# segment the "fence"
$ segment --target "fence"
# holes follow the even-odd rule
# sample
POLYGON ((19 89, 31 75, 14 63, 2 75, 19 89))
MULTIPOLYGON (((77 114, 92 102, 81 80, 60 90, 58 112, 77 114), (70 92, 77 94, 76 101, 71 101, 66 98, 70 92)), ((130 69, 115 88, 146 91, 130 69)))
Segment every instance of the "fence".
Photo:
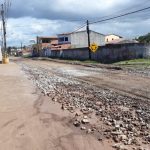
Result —
MULTIPOLYGON (((139 58, 150 58, 150 45, 148 44, 142 44, 136 43, 132 44, 132 43, 130 44, 121 44, 109 45, 103 46, 98 48, 97 52, 91 54, 92 60, 98 61, 104 63, 110 63, 119 61, 124 60, 134 59, 139 58)), ((54 58, 68 59, 81 60, 88 60, 89 58, 89 54, 87 46, 86 48, 68 49, 60 50, 50 50, 52 51, 48 54, 50 55, 44 55, 44 56, 48 56, 54 58)), ((41 55, 43 56, 43 54, 41 55)))

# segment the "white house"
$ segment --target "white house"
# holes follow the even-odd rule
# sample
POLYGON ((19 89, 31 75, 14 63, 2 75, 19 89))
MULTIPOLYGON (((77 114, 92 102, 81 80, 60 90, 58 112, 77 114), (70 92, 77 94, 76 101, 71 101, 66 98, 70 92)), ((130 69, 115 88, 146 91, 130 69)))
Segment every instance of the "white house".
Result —
MULTIPOLYGON (((88 38, 87 31, 80 31, 76 32, 68 33, 58 34, 58 43, 61 47, 63 49, 73 48, 77 48, 88 47, 88 38)), ((90 30, 90 41, 91 43, 95 43, 100 46, 105 45, 105 35, 102 34, 97 32, 93 31, 90 30)))
POLYGON ((105 38, 105 42, 107 43, 117 40, 124 38, 118 35, 112 34, 108 34, 110 35, 106 35, 105 38))

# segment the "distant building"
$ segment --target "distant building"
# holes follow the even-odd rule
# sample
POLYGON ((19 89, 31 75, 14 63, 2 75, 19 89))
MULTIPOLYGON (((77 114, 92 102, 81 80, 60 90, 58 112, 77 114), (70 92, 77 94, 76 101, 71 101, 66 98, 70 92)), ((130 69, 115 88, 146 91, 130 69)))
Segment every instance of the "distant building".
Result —
POLYGON ((27 45, 29 46, 25 46, 21 51, 21 49, 19 50, 18 48, 18 55, 21 55, 25 57, 29 57, 32 56, 32 45, 27 45))
POLYGON ((129 39, 121 38, 122 39, 118 39, 105 43, 108 44, 130 44, 133 43, 131 44, 136 43, 140 43, 138 41, 133 39, 129 39))
POLYGON ((36 44, 33 44, 32 49, 32 56, 41 56, 39 55, 46 56, 44 55, 49 56, 50 54, 52 49, 53 50, 58 49, 58 38, 56 37, 50 37, 42 36, 38 36, 36 40, 36 44))
POLYGON ((107 43, 111 42, 115 40, 121 39, 124 38, 118 35, 112 34, 108 35, 106 35, 105 38, 105 42, 107 43))
POLYGON ((58 38, 56 37, 37 37, 37 41, 38 47, 40 50, 45 49, 43 48, 55 49, 55 45, 57 48, 58 42, 58 38))
MULTIPOLYGON (((77 48, 88 47, 88 40, 87 31, 80 31, 76 32, 68 33, 58 34, 58 43, 59 49, 64 49, 77 48)), ((101 45, 105 45, 105 35, 99 33, 94 31, 90 31, 90 41, 91 43, 95 43, 100 46, 101 45)))

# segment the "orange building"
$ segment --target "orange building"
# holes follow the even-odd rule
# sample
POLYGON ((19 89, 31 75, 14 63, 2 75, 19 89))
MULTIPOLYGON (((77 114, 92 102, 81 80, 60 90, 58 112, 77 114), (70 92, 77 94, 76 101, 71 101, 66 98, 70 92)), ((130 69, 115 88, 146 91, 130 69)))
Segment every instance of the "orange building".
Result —
POLYGON ((46 48, 53 50, 51 49, 56 49, 58 46, 58 38, 56 37, 37 37, 37 41, 38 47, 39 50, 46 49, 48 49, 46 48))

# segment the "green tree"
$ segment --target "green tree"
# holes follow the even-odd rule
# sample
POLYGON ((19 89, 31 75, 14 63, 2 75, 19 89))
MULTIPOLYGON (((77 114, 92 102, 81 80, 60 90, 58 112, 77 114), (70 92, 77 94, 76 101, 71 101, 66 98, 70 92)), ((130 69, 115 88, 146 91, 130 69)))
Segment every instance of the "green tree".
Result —
POLYGON ((137 40, 141 43, 150 43, 150 33, 147 34, 142 36, 140 36, 137 40))

